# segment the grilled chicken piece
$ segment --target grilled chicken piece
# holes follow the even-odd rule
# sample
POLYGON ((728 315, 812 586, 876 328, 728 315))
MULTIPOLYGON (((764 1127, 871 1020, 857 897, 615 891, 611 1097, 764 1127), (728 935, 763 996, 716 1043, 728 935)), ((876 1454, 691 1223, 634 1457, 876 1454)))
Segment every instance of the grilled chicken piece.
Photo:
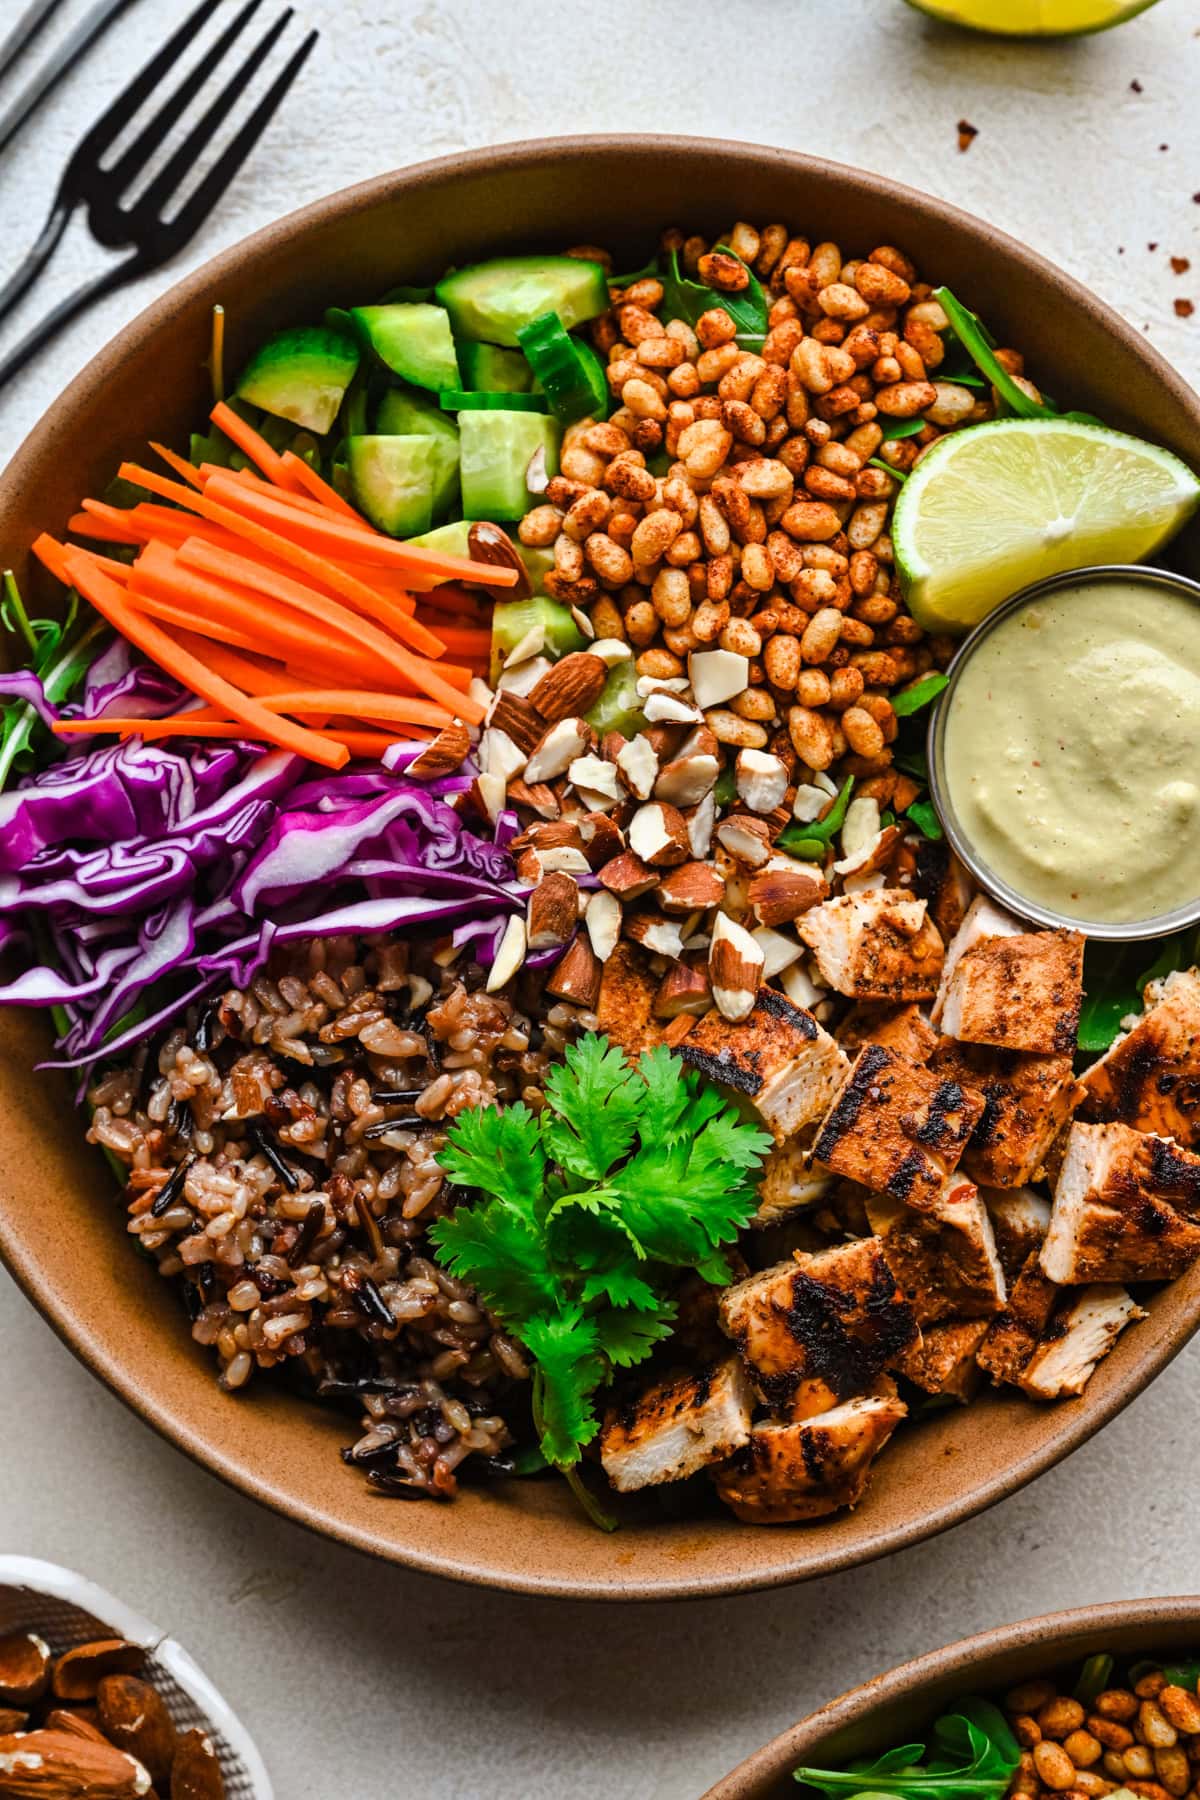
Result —
POLYGON ((931 999, 937 991, 944 949, 940 934, 927 915, 927 904, 904 889, 882 888, 846 894, 813 907, 794 922, 797 934, 813 951, 823 981, 839 993, 855 999, 900 1002, 931 999))
POLYGON ((889 1006, 866 1003, 853 1007, 838 1028, 838 1042, 847 1050, 856 1050, 869 1043, 878 1044, 917 1063, 927 1062, 937 1042, 938 1034, 921 1008, 914 1003, 900 1006, 889 1006))
POLYGON ((902 1297, 877 1239, 864 1238, 773 1266, 727 1289, 720 1302, 720 1324, 744 1357, 756 1387, 767 1403, 800 1419, 821 1412, 866 1389, 917 1333, 912 1310, 902 1297))
POLYGON ((813 1168, 810 1159, 812 1132, 808 1131, 775 1147, 767 1157, 759 1186, 760 1204, 751 1224, 761 1227, 777 1224, 796 1212, 809 1207, 827 1195, 834 1185, 834 1177, 819 1168, 813 1168))
POLYGON ((1048 1055, 964 1043, 943 1036, 928 1063, 931 1070, 982 1093, 986 1106, 962 1158, 962 1170, 980 1185, 999 1189, 1022 1186, 1039 1178, 1049 1148, 1083 1096, 1084 1089, 1075 1081, 1071 1056, 1065 1052, 1048 1055))
POLYGON ((1200 1156, 1184 1151, 1170 1140, 1137 1132, 1126 1124, 1074 1124, 1068 1140, 1066 1156, 1055 1188, 1053 1212, 1041 1256, 1042 1271, 1052 1280, 1062 1283, 1171 1280, 1200 1256, 1200 1156))
POLYGON ((1055 930, 1000 937, 982 937, 961 952, 945 985, 939 1020, 944 1033, 967 1042, 1047 1054, 1058 1052, 1074 1054, 1082 998, 1083 936, 1079 932, 1055 930))
POLYGON ((979 1385, 981 1376, 976 1354, 989 1329, 989 1321, 981 1319, 952 1319, 923 1329, 920 1339, 906 1350, 893 1366, 895 1373, 902 1375, 929 1394, 952 1398, 964 1403, 972 1397, 979 1385))
POLYGON ((912 892, 928 901, 930 915, 944 939, 949 943, 962 925, 974 893, 973 883, 945 840, 922 839, 917 849, 912 892))
POLYGON ((992 1322, 977 1354, 978 1364, 997 1386, 1003 1383, 1017 1384, 1046 1331, 1062 1289, 1042 1274, 1037 1250, 1031 1252, 1011 1287, 1006 1307, 992 1322))
POLYGON ((991 1317, 1005 1304, 1006 1288, 988 1213, 973 1184, 961 1178, 949 1179, 936 1210, 918 1213, 900 1202, 881 1196, 872 1196, 867 1204, 868 1217, 894 1276, 921 1327, 949 1317, 991 1317))
POLYGON ((1200 1149, 1200 968, 1174 972, 1145 988, 1146 1009, 1132 1029, 1116 1039, 1113 1045, 1082 1077, 1086 1095, 1081 1115, 1095 1120, 1115 1120, 1146 1132, 1172 1137, 1187 1148, 1200 1149))
POLYGON ((1034 1398, 1048 1400, 1081 1395, 1101 1359, 1109 1353, 1126 1325, 1147 1316, 1122 1286, 1109 1284, 1085 1287, 1065 1311, 1056 1314, 1018 1383, 1024 1392, 1034 1398))
POLYGON ((723 1461, 749 1440, 752 1398, 748 1381, 737 1357, 730 1358, 698 1374, 689 1373, 655 1383, 639 1395, 612 1409, 606 1417, 600 1440, 601 1463, 614 1488, 621 1493, 687 1478, 712 1462, 723 1461))
POLYGON ((745 1522, 762 1524, 796 1522, 821 1517, 857 1503, 866 1488, 872 1463, 908 1410, 897 1397, 856 1397, 801 1423, 765 1423, 755 1426, 745 1449, 714 1476, 719 1497, 745 1522))
POLYGON ((859 1053, 820 1128, 812 1151, 816 1159, 841 1174, 923 1211, 937 1205, 946 1177, 952 1173, 983 1111, 983 1098, 951 1079, 944 1079, 878 1045, 867 1045, 859 1053))
POLYGON ((1010 1286, 1031 1256, 1040 1250, 1049 1226, 1051 1211, 1050 1203, 1031 1188, 1001 1191, 983 1188, 980 1193, 990 1213, 998 1254, 1010 1286))
POLYGON ((631 1061, 663 1041, 664 1027, 653 1015, 653 1006, 660 982, 649 971, 637 946, 621 940, 603 965, 597 1009, 597 1029, 626 1052, 631 1061))
POLYGON ((1024 934, 1026 927, 1013 916, 980 893, 972 902, 947 947, 937 995, 931 1008, 931 1017, 934 1024, 939 1025, 948 987, 961 956, 971 947, 989 938, 1024 934))
POLYGON ((730 1022, 714 1008, 699 1020, 679 1047, 683 1060, 714 1081, 737 1089, 748 1097, 779 1143, 823 1116, 848 1066, 844 1053, 810 1013, 771 988, 761 988, 749 1016, 739 1023, 730 1022))

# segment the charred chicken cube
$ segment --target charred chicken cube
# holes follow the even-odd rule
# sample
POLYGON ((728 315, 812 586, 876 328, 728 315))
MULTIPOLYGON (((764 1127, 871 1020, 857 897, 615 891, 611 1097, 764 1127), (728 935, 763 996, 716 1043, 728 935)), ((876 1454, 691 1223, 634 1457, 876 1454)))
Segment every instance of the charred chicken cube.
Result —
POLYGON ((856 1050, 869 1043, 878 1044, 903 1056, 912 1062, 927 1063, 937 1043, 939 1035, 917 1003, 896 1006, 862 1003, 852 1008, 838 1028, 838 1041, 846 1050, 856 1050))
POLYGON ((856 1504, 866 1489, 872 1463, 908 1411, 904 1404, 894 1396, 859 1396, 799 1423, 764 1423, 753 1427, 747 1447, 714 1476, 719 1497, 745 1522, 765 1524, 794 1522, 818 1518, 856 1504))
POLYGON ((949 942, 960 928, 973 898, 974 888, 970 878, 951 850, 944 838, 935 840, 922 838, 916 852, 916 865, 912 884, 914 893, 928 902, 930 915, 944 939, 949 942))
POLYGON ((947 1176, 952 1173, 983 1110, 983 1099, 951 1078, 942 1078, 879 1045, 868 1045, 859 1052, 817 1133, 813 1156, 836 1172, 921 1210, 937 1205, 947 1176))
POLYGON ((1043 1275, 1037 1251, 1033 1251, 1013 1283, 1005 1309, 992 1321, 978 1352, 977 1362, 996 1384, 1017 1384, 1046 1331, 1062 1289, 1043 1275))
POLYGON ((1035 1399, 1053 1400, 1082 1393, 1100 1361, 1110 1352, 1126 1325, 1147 1316, 1122 1285, 1100 1284, 1083 1288, 1066 1309, 1054 1315, 1043 1338, 1025 1368, 1019 1384, 1023 1391, 1035 1399))
POLYGON ((598 1030, 626 1052, 631 1061, 663 1041, 663 1025, 654 1017, 654 1005, 659 985, 636 946, 623 941, 618 943, 603 966, 597 1010, 598 1030))
POLYGON ((980 1193, 988 1209, 999 1256, 1008 1282, 1014 1281, 1031 1256, 1039 1252, 1048 1230, 1051 1213, 1050 1202, 1032 1188, 999 1191, 983 1188, 980 1193))
POLYGON ((1051 1222, 1041 1253, 1042 1268, 1050 1279, 1063 1283, 1171 1280, 1200 1255, 1200 1156, 1184 1151, 1170 1140, 1138 1132, 1125 1125, 1076 1123, 1071 1130, 1064 1161, 1055 1189, 1051 1222))
POLYGON ((976 1354, 990 1327, 986 1319, 953 1319, 923 1328, 920 1338, 900 1356, 893 1370, 929 1394, 954 1399, 964 1404, 974 1395, 981 1378, 976 1354))
POLYGON ((1074 931, 1054 930, 999 937, 981 937, 958 956, 945 985, 939 1020, 944 1033, 967 1042, 1033 1052, 1074 1054, 1082 997, 1083 935, 1074 931))
POLYGON ((767 1403, 798 1418, 821 1412, 854 1395, 863 1393, 917 1333, 912 1310, 901 1294, 878 1241, 867 1237, 776 1265, 727 1289, 720 1303, 720 1324, 744 1357, 758 1390, 767 1403))
POLYGON ((808 1131, 777 1145, 767 1156, 759 1185, 760 1204, 751 1224, 762 1227, 776 1224, 824 1198, 833 1187, 835 1178, 822 1169, 813 1167, 811 1160, 812 1131, 808 1131))
POLYGON ((989 938, 1023 935, 1027 928, 1011 914, 998 906, 985 895, 979 894, 971 903, 946 948, 938 992, 931 1009, 932 1022, 939 1025, 948 987, 961 957, 973 946, 989 938))
POLYGON ((1085 1118, 1117 1121, 1146 1132, 1175 1139, 1187 1149, 1200 1149, 1200 968, 1174 972, 1145 988, 1146 1009, 1131 1029, 1119 1037, 1082 1078, 1086 1094, 1082 1110, 1085 1118))
POLYGON ((607 1414, 600 1440, 601 1463, 613 1486, 621 1493, 684 1479, 712 1462, 723 1461, 749 1441, 752 1395, 739 1359, 731 1357, 699 1374, 689 1373, 660 1381, 607 1414))
POLYGON ((1074 1076, 1071 1056, 1064 1052, 1048 1055, 963 1043, 946 1036, 940 1040, 929 1062, 930 1069, 974 1089, 984 1097, 984 1110, 961 1160, 963 1169, 978 1184, 999 1189, 1022 1186, 1039 1178, 1050 1147, 1084 1093, 1074 1076))
POLYGON ((698 1021, 679 1048, 683 1060, 709 1078, 746 1094, 779 1143, 823 1116, 848 1066, 844 1053, 807 1010, 794 1005, 776 990, 762 988, 747 1019, 733 1024, 714 1008, 698 1021))
POLYGON ((972 1183, 951 1177, 935 1210, 919 1213, 898 1201, 875 1195, 867 1203, 868 1217, 889 1265, 920 1326, 951 1317, 988 1317, 998 1312, 1006 1300, 1006 1286, 987 1210, 972 1183))
POLYGON ((927 914, 927 903, 904 889, 866 889, 823 902, 795 920, 795 931, 813 951, 822 980, 836 991, 851 998, 899 1003, 931 999, 937 992, 943 957, 943 940, 927 914))

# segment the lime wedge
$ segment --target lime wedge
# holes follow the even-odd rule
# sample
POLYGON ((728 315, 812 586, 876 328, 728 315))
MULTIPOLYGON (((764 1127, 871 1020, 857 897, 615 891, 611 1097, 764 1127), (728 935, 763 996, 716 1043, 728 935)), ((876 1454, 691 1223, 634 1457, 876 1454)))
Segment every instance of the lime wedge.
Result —
POLYGON ((970 29, 996 34, 1026 36, 1069 36, 1105 30, 1122 23, 1147 9, 1156 0, 908 0, 916 9, 934 18, 970 29))
POLYGON ((892 532, 897 564, 912 615, 929 631, 960 632, 970 628, 1015 591, 1050 574, 1100 563, 1132 563, 1148 557, 1165 543, 1200 504, 1200 480, 1177 456, 1157 446, 1107 428, 1069 420, 1012 418, 984 424, 946 435, 925 454, 905 483, 895 507, 892 532))

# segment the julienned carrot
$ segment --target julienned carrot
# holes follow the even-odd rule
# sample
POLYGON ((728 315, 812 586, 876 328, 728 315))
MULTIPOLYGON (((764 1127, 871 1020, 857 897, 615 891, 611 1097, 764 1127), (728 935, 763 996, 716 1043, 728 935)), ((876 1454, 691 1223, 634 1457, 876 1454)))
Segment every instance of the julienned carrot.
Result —
MULTIPOLYGON (((199 739, 243 739, 259 737, 240 722, 207 716, 211 709, 202 709, 193 714, 173 715, 158 719, 130 718, 76 719, 56 721, 52 728, 57 735, 92 734, 142 737, 148 740, 166 737, 193 737, 199 739)), ((323 734, 347 750, 350 756, 378 759, 391 744, 426 735, 423 727, 410 727, 403 738, 385 731, 329 729, 323 734)))
POLYGON ((213 643, 184 628, 174 634, 177 642, 189 653, 203 660, 219 676, 249 694, 261 697, 290 691, 296 684, 280 663, 270 668, 252 656, 242 655, 225 645, 213 643))
POLYGON ((491 645, 491 632, 485 628, 454 625, 440 627, 440 634, 445 641, 447 652, 469 660, 488 661, 491 645))
POLYGON ((358 523, 366 525, 368 521, 340 493, 306 462, 291 451, 284 451, 281 460, 284 468, 297 484, 305 489, 311 497, 322 502, 332 510, 358 523))
POLYGON ((291 479, 283 467, 281 457, 252 426, 238 415, 222 400, 215 404, 210 413, 210 420, 215 425, 278 486, 286 488, 291 485, 291 479))
MULTIPOLYGON (((129 525, 123 517, 110 518, 88 510, 83 510, 72 515, 67 522, 67 532, 95 541, 132 545, 145 541, 129 525)), ((107 508, 106 513, 119 514, 122 509, 107 508)))
MULTIPOLYGON (((123 477, 244 538, 269 555, 291 564, 350 602, 353 607, 370 618, 379 618, 411 647, 427 657, 441 654, 441 641, 414 619, 409 619, 365 584, 325 557, 308 550, 288 536, 262 526, 240 512, 134 464, 121 464, 123 477)), ((412 679, 435 699, 445 699, 431 665, 410 657, 412 679)))
POLYGON ((122 589, 98 568, 86 551, 57 544, 52 553, 66 579, 129 641, 186 687, 250 728, 252 733, 329 768, 343 767, 348 757, 345 747, 275 714, 212 672, 201 660, 182 649, 172 637, 129 603, 122 589))
POLYGON ((180 477, 198 490, 202 490, 204 483, 200 471, 187 459, 158 442, 150 439, 150 448, 180 477))
POLYGON ((422 723, 441 726, 451 723, 451 715, 442 707, 424 701, 388 693, 330 689, 318 689, 276 694, 264 698, 263 705, 272 711, 309 712, 320 710, 353 718, 392 719, 403 722, 422 723))

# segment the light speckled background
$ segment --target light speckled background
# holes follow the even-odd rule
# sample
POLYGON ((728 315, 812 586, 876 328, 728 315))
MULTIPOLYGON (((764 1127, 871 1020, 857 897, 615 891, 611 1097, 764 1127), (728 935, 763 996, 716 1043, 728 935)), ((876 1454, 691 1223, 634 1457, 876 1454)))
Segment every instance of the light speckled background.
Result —
MULTIPOLYGON (((83 1372, 0 1275, 0 1544, 79 1566, 177 1633, 241 1708, 271 1764, 280 1800, 379 1800, 417 1791, 439 1800, 694 1799, 717 1774, 811 1706, 899 1659, 995 1622, 1077 1602, 1195 1589, 1200 1537, 1192 1458, 1200 1427, 1200 1348, 1185 1355, 1104 1435, 1030 1490, 945 1538, 860 1572, 785 1593, 685 1607, 595 1609, 487 1595, 390 1570, 321 1544, 225 1490, 159 1441, 83 1372)), ((1200 367, 1200 3, 1168 0, 1115 34, 1065 45, 1009 45, 932 28, 895 0, 653 0, 592 16, 568 0, 346 1, 324 9, 325 35, 302 87, 175 275, 294 205, 381 170, 467 145, 553 132, 644 127, 769 141, 857 162, 953 199, 1055 256, 1128 315, 1195 382, 1200 367), (980 129, 968 155, 955 150, 961 116, 980 129), (1176 295, 1196 299, 1194 320, 1174 316, 1176 295), (1192 271, 1174 276, 1169 256, 1191 257, 1192 271)), ((31 234, 72 142, 188 0, 143 0, 0 166, 0 269, 31 234)), ((0 401, 3 450, 13 447, 62 384, 169 275, 97 310, 0 401)), ((86 242, 72 237, 54 279, 59 292, 94 267, 86 242)))

